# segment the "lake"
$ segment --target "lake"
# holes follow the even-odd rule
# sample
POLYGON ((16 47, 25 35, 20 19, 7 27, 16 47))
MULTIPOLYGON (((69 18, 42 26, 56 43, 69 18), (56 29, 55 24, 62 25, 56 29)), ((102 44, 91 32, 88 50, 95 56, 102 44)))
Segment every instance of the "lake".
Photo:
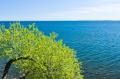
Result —
MULTIPOLYGON (((55 32, 59 35, 58 38, 59 39, 63 39, 63 42, 70 47, 76 50, 77 52, 77 56, 82 63, 83 68, 85 77, 85 79, 120 79, 120 21, 21 21, 21 25, 22 23, 25 27, 26 26, 29 24, 35 23, 39 29, 45 33, 47 35, 49 35, 50 32, 55 32)), ((0 21, 0 24, 4 24, 8 27, 11 22, 12 24, 12 21, 0 21)), ((0 64, 1 66, 3 65, 1 64, 0 64)))

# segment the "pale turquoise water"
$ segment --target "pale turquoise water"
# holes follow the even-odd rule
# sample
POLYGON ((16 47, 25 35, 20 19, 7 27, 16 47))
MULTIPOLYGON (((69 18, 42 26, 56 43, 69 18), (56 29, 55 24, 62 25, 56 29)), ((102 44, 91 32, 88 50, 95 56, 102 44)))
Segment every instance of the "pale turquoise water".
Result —
MULTIPOLYGON (((59 34, 58 40, 59 39, 63 39, 66 44, 77 51, 77 56, 83 64, 85 79, 120 79, 120 41, 120 21, 73 21, 75 22, 71 21, 43 21, 29 22, 23 21, 25 22, 20 22, 24 25, 27 26, 27 25, 32 23, 36 23, 36 24, 40 30, 41 30, 46 34, 48 35, 51 32, 55 32, 59 34)), ((5 22, 0 22, 0 23, 4 24, 8 26, 10 22, 7 22, 3 21, 5 22)), ((1 63, 0 65, 2 65, 1 63)))

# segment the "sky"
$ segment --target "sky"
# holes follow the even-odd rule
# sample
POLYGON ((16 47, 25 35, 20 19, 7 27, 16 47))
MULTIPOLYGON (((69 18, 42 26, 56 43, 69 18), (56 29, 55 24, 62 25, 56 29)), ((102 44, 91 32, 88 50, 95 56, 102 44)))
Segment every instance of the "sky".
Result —
POLYGON ((4 21, 8 20, 12 21, 13 20, 17 21, 24 20, 48 20, 46 21, 53 20, 86 20, 120 20, 120 0, 0 0, 0 21, 4 21))

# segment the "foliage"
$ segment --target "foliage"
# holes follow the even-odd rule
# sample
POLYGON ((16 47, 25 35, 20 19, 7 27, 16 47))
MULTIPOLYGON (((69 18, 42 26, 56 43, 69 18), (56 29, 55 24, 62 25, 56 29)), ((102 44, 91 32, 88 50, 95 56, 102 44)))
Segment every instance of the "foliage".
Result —
POLYGON ((78 61, 75 54, 75 51, 64 44, 63 44, 62 40, 55 41, 57 36, 55 33, 51 33, 49 37, 45 35, 40 31, 36 28, 35 24, 30 25, 27 27, 22 26, 18 21, 17 23, 15 23, 11 24, 9 28, 5 28, 4 24, 0 26, 0 57, 4 57, 10 59, 16 59, 20 57, 28 57, 33 59, 35 61, 25 60, 20 60, 13 63, 16 67, 20 69, 22 73, 27 73, 25 72, 29 71, 29 73, 26 77, 26 79, 83 79, 83 77, 81 74, 81 69, 80 71, 81 66, 79 65, 81 65, 78 61))

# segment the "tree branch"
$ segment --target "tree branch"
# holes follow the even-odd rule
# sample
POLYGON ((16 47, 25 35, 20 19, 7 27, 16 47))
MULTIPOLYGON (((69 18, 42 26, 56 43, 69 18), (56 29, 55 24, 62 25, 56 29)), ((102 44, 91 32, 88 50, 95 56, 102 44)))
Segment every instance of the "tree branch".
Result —
POLYGON ((20 57, 18 58, 10 59, 6 64, 3 72, 2 79, 4 79, 8 73, 9 70, 11 65, 12 65, 12 63, 17 61, 20 60, 28 60, 35 61, 31 58, 27 57, 20 57))

